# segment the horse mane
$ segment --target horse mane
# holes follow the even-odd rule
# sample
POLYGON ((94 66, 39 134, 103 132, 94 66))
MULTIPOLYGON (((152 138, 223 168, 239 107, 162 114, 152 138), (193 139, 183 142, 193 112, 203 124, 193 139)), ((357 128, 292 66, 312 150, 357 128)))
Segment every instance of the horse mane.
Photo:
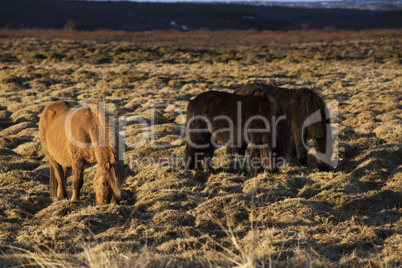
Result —
POLYGON ((326 117, 325 109, 326 105, 323 99, 319 94, 319 93, 311 89, 303 88, 301 88, 299 92, 303 94, 298 94, 301 101, 301 103, 305 103, 305 113, 310 116, 312 111, 318 111, 319 109, 321 116, 321 121, 316 123, 314 128, 309 128, 309 132, 310 131, 314 132, 314 136, 321 137, 326 137, 326 124, 329 120, 330 119, 326 117))
POLYGON ((303 120, 307 118, 315 112, 319 110, 321 115, 322 120, 318 122, 312 126, 307 126, 312 135, 318 137, 322 137, 326 136, 326 124, 330 118, 326 118, 325 109, 326 105, 323 99, 317 91, 313 89, 305 88, 294 89, 284 88, 267 85, 258 85, 258 84, 254 86, 264 87, 268 91, 271 87, 274 91, 275 95, 279 97, 280 100, 287 99, 295 101, 301 104, 303 110, 294 110, 293 107, 289 107, 286 109, 291 109, 290 116, 296 116, 296 118, 301 118, 303 120), (298 113, 298 115, 295 114, 298 113))
POLYGON ((301 102, 306 104, 305 107, 308 112, 324 109, 325 107, 325 103, 319 93, 312 89, 302 88, 297 90, 303 94, 299 94, 299 96, 301 100, 301 102))
POLYGON ((125 177, 124 166, 122 162, 119 158, 119 137, 116 125, 111 119, 114 118, 110 113, 106 111, 105 105, 101 106, 99 101, 95 100, 88 100, 86 105, 93 118, 96 119, 95 126, 96 124, 95 130, 96 128, 95 135, 96 139, 99 139, 99 137, 104 137, 104 142, 105 148, 101 149, 100 147, 95 148, 95 155, 99 165, 99 160, 108 161, 112 164, 111 170, 113 179, 110 184, 112 188, 115 195, 119 196, 121 187, 125 181, 125 177), (104 113, 102 116, 100 109, 104 109, 104 113))

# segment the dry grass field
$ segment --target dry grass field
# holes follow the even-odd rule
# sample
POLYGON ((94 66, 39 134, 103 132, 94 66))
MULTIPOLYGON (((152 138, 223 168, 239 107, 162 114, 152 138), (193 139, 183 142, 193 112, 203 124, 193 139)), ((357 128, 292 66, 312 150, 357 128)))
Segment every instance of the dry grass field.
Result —
MULTIPOLYGON (((18 31, 0 30, 0 266, 31 267, 267 267, 308 267, 339 266, 396 267, 402 265, 402 35, 401 30, 353 32, 328 31, 273 32, 157 32, 132 34, 121 32, 18 31), (338 116, 332 121, 338 125, 338 166, 329 172, 318 172, 310 156, 308 169, 297 164, 297 160, 292 161, 278 174, 262 173, 254 178, 248 178, 245 169, 236 168, 220 169, 218 174, 181 170, 185 139, 178 139, 184 123, 182 116, 191 97, 209 90, 231 91, 250 82, 262 82, 290 88, 306 87, 316 89, 328 103, 338 101, 338 116), (131 171, 124 186, 121 204, 95 205, 92 183, 95 167, 87 167, 80 201, 52 201, 48 192, 49 170, 38 136, 38 121, 45 104, 57 100, 73 100, 82 102, 93 98, 115 105, 113 113, 121 118, 141 115, 149 127, 143 128, 136 120, 127 124, 125 133, 128 144, 138 142, 144 134, 152 134, 142 147, 128 147, 125 157, 131 171), (177 163, 166 163, 167 159, 174 159, 177 163), (158 149, 153 145, 169 145, 158 149)), ((238 161, 223 148, 216 151, 216 160, 233 167, 238 161)), ((68 190, 71 197, 71 179, 68 190)))

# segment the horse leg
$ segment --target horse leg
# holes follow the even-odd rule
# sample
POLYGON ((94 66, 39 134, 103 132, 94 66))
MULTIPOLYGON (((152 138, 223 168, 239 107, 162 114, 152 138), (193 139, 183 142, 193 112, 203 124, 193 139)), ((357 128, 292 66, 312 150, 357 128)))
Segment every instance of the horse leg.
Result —
POLYGON ((260 154, 259 149, 253 147, 252 145, 249 158, 249 172, 248 176, 250 177, 254 177, 258 175, 258 173, 261 169, 261 162, 259 152, 260 154))
POLYGON ((290 143, 289 149, 288 150, 287 157, 288 159, 286 160, 290 160, 290 159, 297 156, 296 147, 295 142, 293 136, 292 137, 290 143))
POLYGON ((187 143, 185 150, 185 169, 188 170, 190 169, 195 170, 202 170, 202 161, 205 155, 205 152, 202 150, 194 148, 188 144, 187 143))
POLYGON ((297 156, 299 160, 302 165, 307 166, 307 151, 304 147, 303 144, 302 133, 299 131, 298 130, 295 134, 294 139, 297 156))
POLYGON ((55 194, 54 192, 54 187, 55 189, 57 184, 57 199, 62 199, 67 198, 66 185, 66 177, 64 176, 64 172, 63 167, 54 160, 50 159, 51 168, 51 172, 53 172, 53 179, 51 173, 51 181, 50 185, 53 189, 51 189, 51 194, 55 194))
POLYGON ((70 169, 69 167, 63 167, 63 171, 64 177, 66 180, 68 177, 68 173, 70 169))
POLYGON ((75 201, 79 199, 80 195, 80 191, 83 185, 83 178, 84 164, 80 161, 76 161, 78 162, 73 163, 72 174, 73 172, 73 193, 72 200, 75 201))
POLYGON ((212 164, 212 160, 214 153, 215 149, 213 145, 211 144, 210 143, 209 148, 206 149, 204 159, 204 165, 207 170, 208 171, 214 174, 215 172, 215 171, 212 164))
POLYGON ((50 172, 49 189, 50 195, 52 198, 56 198, 57 196, 57 190, 58 186, 57 179, 55 175, 55 172, 53 166, 50 164, 49 163, 50 172))
POLYGON ((247 148, 247 144, 245 145, 240 146, 242 147, 237 147, 232 145, 228 145, 226 148, 226 153, 229 154, 236 154, 236 153, 240 155, 245 155, 247 148))
POLYGON ((232 145, 228 145, 226 148, 226 153, 229 154, 234 154, 238 152, 237 148, 236 147, 232 145))
POLYGON ((194 160, 195 154, 195 150, 194 148, 189 145, 191 144, 186 144, 185 151, 185 158, 184 156, 185 164, 185 168, 186 170, 190 169, 194 170, 195 168, 195 158, 194 160))
MULTIPOLYGON (((211 143, 211 133, 192 133, 189 138, 195 146, 193 147, 189 142, 186 144, 185 153, 186 168, 189 169, 202 170, 202 161, 210 156, 212 157, 214 149, 211 143), (210 155, 211 147, 212 149, 212 155, 210 155), (205 148, 205 144, 206 146, 208 148, 205 148)), ((211 167, 207 167, 207 163, 205 161, 205 165, 208 169, 211 167)))
POLYGON ((212 164, 212 157, 208 156, 207 155, 204 159, 204 165, 207 171, 212 172, 210 173, 215 174, 215 171, 212 164))
POLYGON ((244 155, 246 154, 246 152, 248 145, 246 144, 247 145, 242 145, 238 150, 237 152, 239 153, 237 154, 244 155))
POLYGON ((270 158, 270 151, 269 147, 263 147, 265 148, 260 148, 259 150, 261 162, 264 168, 265 168, 272 172, 275 172, 275 169, 274 164, 276 163, 272 163, 272 155, 270 158))

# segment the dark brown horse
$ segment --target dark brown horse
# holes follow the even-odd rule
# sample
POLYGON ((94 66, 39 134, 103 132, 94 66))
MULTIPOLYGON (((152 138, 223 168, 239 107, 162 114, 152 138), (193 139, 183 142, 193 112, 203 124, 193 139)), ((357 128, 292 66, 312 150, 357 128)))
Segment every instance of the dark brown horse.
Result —
MULTIPOLYGON (((322 159, 316 158, 317 163, 320 170, 325 171, 329 170, 328 160, 332 154, 332 147, 330 139, 331 137, 331 129, 329 126, 330 120, 326 114, 326 106, 324 101, 318 94, 308 88, 294 89, 281 88, 263 84, 254 83, 245 86, 235 91, 234 94, 255 94, 261 92, 270 92, 274 94, 281 104, 288 120, 290 122, 292 133, 292 139, 289 151, 289 157, 297 156, 301 164, 307 165, 307 151, 303 144, 309 138, 313 139, 314 146, 317 152, 326 155, 327 159, 324 162, 322 159), (319 120, 315 123, 310 124, 306 124, 303 131, 303 126, 314 113, 318 113, 319 120)), ((228 148, 228 152, 233 153, 237 149, 228 148)), ((243 153, 242 150, 238 150, 239 153, 243 153)))
POLYGON ((211 161, 215 150, 219 144, 229 144, 236 147, 242 147, 251 144, 251 151, 249 161, 249 170, 252 177, 256 175, 262 166, 273 172, 277 171, 279 162, 274 160, 280 158, 284 161, 290 141, 290 129, 288 121, 286 120, 281 107, 275 96, 267 92, 261 92, 261 94, 251 95, 237 95, 229 93, 215 91, 211 91, 200 94, 190 101, 187 110, 187 142, 185 150, 185 155, 186 167, 190 169, 196 169, 200 168, 202 160, 209 171, 214 172, 211 161))
POLYGON ((104 107, 97 103, 91 103, 83 105, 73 102, 56 101, 46 106, 41 116, 39 124, 40 137, 43 148, 49 160, 51 173, 50 182, 50 186, 51 196, 60 199, 67 198, 66 186, 66 182, 68 171, 72 168, 73 182, 73 191, 72 200, 78 200, 83 183, 83 174, 85 166, 97 163, 96 175, 93 181, 97 204, 116 202, 116 198, 120 195, 122 185, 125 179, 124 162, 119 160, 118 149, 118 133, 113 123, 109 118, 108 114, 104 112, 104 107))

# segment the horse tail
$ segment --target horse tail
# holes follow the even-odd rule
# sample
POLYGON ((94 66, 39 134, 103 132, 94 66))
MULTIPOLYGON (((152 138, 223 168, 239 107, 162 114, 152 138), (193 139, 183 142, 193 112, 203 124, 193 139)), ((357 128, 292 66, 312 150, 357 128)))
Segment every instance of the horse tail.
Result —
POLYGON ((55 174, 54 169, 52 165, 50 165, 50 172, 49 189, 50 195, 53 199, 53 197, 57 197, 57 193, 58 183, 55 174))

